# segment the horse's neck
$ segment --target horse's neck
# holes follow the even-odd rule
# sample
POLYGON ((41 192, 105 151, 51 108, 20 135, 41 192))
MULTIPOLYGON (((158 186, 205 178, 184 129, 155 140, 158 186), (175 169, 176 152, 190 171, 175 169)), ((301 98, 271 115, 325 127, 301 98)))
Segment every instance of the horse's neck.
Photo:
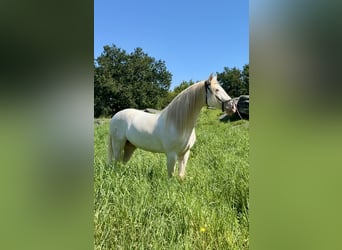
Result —
POLYGON ((196 124, 198 118, 202 107, 204 106, 202 105, 198 106, 191 112, 189 112, 185 118, 186 119, 188 119, 188 126, 186 126, 186 130, 182 132, 188 133, 191 133, 196 124))
MULTIPOLYGON (((179 104, 171 109, 165 111, 167 127, 169 123, 173 123, 177 131, 182 135, 191 134, 193 129, 195 126, 202 107, 205 106, 205 92, 204 87, 198 86, 197 85, 198 89, 192 90, 196 92, 195 96, 192 96, 190 102, 192 103, 183 102, 185 103, 181 104, 186 106, 180 106, 179 104)), ((187 100, 188 96, 185 95, 183 100, 187 100)))

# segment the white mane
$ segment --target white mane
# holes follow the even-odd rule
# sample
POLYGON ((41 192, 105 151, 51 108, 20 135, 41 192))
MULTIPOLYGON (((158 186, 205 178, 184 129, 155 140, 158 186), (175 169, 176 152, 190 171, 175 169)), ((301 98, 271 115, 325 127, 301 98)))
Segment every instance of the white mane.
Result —
POLYGON ((184 90, 172 100, 172 101, 163 111, 162 109, 162 114, 165 114, 166 120, 166 124, 172 123, 179 132, 184 132, 190 129, 192 130, 195 125, 198 114, 205 101, 205 91, 204 80, 194 84, 184 90))

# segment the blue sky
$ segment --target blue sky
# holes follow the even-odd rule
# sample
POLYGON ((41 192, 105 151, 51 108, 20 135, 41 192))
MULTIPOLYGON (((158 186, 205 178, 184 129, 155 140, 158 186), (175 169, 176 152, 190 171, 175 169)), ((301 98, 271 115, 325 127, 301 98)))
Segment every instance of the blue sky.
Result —
POLYGON ((141 47, 149 56, 165 61, 166 67, 173 74, 171 89, 180 84, 183 80, 187 81, 191 80, 195 81, 206 79, 211 73, 222 72, 224 67, 236 67, 242 69, 243 65, 249 63, 249 8, 247 0, 181 0, 166 1, 160 0, 95 0, 94 5, 94 58, 98 57, 103 50, 103 46, 114 44, 130 53, 137 47, 141 47))

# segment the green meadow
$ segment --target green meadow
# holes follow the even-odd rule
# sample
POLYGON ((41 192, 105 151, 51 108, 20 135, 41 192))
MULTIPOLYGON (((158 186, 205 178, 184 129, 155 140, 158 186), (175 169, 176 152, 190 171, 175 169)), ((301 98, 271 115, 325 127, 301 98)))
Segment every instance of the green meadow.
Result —
POLYGON ((249 219, 248 215, 249 199, 249 121, 220 122, 218 118, 220 111, 203 109, 196 124, 196 132, 197 140, 191 151, 186 170, 186 177, 183 182, 178 177, 167 178, 166 155, 151 153, 138 149, 126 165, 120 163, 109 165, 107 159, 108 118, 101 120, 102 124, 94 124, 94 227, 95 249, 225 249, 249 249, 249 219))

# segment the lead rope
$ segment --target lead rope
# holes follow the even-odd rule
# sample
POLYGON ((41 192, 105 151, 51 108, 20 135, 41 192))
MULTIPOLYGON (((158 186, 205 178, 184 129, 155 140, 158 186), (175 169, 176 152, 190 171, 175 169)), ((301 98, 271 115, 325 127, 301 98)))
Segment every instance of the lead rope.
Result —
POLYGON ((238 109, 237 105, 234 106, 236 106, 236 110, 241 120, 243 120, 243 119, 238 109))

